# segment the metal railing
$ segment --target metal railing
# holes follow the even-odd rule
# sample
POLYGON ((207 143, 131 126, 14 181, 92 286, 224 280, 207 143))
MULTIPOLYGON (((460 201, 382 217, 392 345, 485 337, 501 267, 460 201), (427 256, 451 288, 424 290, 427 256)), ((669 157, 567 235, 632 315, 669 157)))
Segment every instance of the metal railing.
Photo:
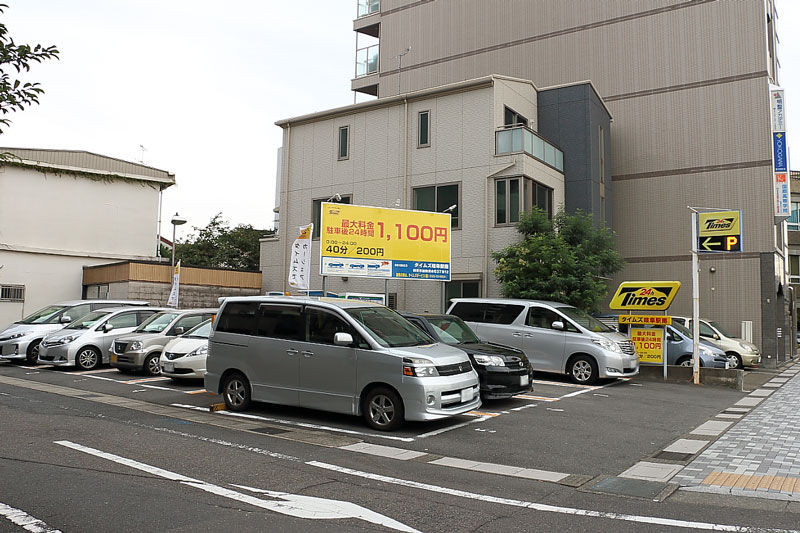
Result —
POLYGON ((356 50, 356 77, 364 76, 378 72, 379 64, 379 44, 356 50))
POLYGON ((526 127, 520 126, 505 128, 496 131, 496 155, 515 153, 525 153, 539 160, 563 173, 563 152, 531 130, 526 127))

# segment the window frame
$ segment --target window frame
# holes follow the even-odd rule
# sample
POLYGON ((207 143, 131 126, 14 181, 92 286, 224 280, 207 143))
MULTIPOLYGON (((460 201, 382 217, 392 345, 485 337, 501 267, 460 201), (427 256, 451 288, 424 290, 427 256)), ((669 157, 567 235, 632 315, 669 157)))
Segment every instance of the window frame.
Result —
POLYGON ((0 287, 0 301, 5 302, 13 302, 17 303, 21 302, 25 303, 25 285, 21 284, 2 284, 0 287))
POLYGON ((339 202, 328 197, 318 198, 312 200, 312 221, 314 225, 312 233, 312 240, 319 240, 321 235, 321 204, 325 202, 346 204, 351 206, 353 203, 353 194, 345 194, 340 195, 341 199, 339 202), (343 201, 346 199, 348 200, 347 202, 343 201))
POLYGON ((417 148, 426 148, 431 146, 431 135, 432 131, 431 120, 431 110, 427 109, 418 112, 417 119, 417 148), (423 115, 427 115, 427 125, 426 130, 427 142, 423 143, 422 140, 422 133, 421 120, 423 115))
POLYGON ((350 124, 338 127, 337 132, 337 161, 349 160, 350 152, 350 124), (344 146, 346 154, 342 155, 342 133, 344 130, 346 133, 346 142, 344 146))
POLYGON ((521 126, 528 127, 529 123, 530 122, 528 118, 512 109, 512 108, 504 104, 504 109, 503 126, 506 128, 511 128, 521 126), (510 112, 515 118, 515 122, 510 124, 507 122, 506 118, 510 112), (518 119, 522 119, 522 122, 519 122, 518 119))
POLYGON ((538 203, 540 190, 547 196, 547 204, 546 209, 542 209, 547 213, 549 219, 553 218, 553 189, 527 176, 522 175, 515 176, 499 177, 494 179, 494 227, 508 227, 516 225, 523 214, 534 207, 539 207, 538 203), (517 213, 517 220, 511 220, 511 203, 510 196, 511 182, 519 179, 518 197, 519 195, 519 207, 517 213), (506 219, 503 223, 498 221, 498 185, 501 181, 505 183, 505 213, 506 219))
MULTIPOLYGON (((462 191, 461 182, 448 182, 446 183, 439 183, 428 185, 423 185, 412 187, 412 209, 423 211, 427 211, 414 207, 416 204, 416 197, 417 191, 433 188, 434 190, 434 201, 435 211, 429 211, 427 212, 440 212, 438 203, 439 199, 439 188, 441 187, 456 186, 457 188, 456 212, 455 217, 451 211, 451 230, 462 229, 461 221, 463 217, 460 211, 462 204, 462 191)), ((450 206, 446 206, 445 209, 450 206)))

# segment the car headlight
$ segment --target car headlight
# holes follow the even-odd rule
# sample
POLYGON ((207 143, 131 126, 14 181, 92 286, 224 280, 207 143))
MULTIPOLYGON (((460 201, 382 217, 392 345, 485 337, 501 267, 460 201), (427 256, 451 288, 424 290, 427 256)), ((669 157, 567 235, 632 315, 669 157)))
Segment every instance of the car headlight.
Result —
POLYGON ((7 339, 11 340, 12 339, 16 339, 22 337, 26 335, 26 333, 16 333, 7 337, 7 339))
POLYGON ((603 338, 592 338, 592 341, 606 350, 618 353, 622 353, 621 349, 617 343, 607 339, 603 338))
POLYGON ((485 366, 496 366, 500 367, 505 366, 504 361, 501 357, 497 356, 486 355, 480 354, 474 354, 473 356, 477 364, 485 366))
POLYGON ((403 357, 403 375, 419 377, 430 377, 439 375, 437 370, 432 361, 424 358, 408 357, 403 357))
POLYGON ((63 337, 61 338, 56 341, 60 344, 67 344, 72 342, 77 339, 81 335, 68 335, 70 336, 63 337))
POLYGON ((739 345, 743 351, 754 352, 758 351, 757 350, 754 345, 751 345, 747 343, 741 342, 739 342, 739 345))
POLYGON ((141 350, 144 344, 140 341, 134 341, 130 344, 129 349, 132 350, 141 350))
POLYGON ((208 351, 208 345, 203 345, 193 350, 187 354, 187 357, 198 356, 206 356, 208 351))

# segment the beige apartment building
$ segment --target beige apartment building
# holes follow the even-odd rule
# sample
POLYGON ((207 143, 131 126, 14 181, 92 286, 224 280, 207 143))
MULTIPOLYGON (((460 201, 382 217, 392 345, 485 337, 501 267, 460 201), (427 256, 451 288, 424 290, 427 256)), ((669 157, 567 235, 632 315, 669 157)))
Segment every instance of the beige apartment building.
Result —
MULTIPOLYGON (((700 256, 700 313, 737 333, 751 322, 754 342, 762 348, 764 366, 773 367, 790 353, 791 310, 785 221, 775 218, 769 88, 779 84, 774 0, 730 1, 688 0, 504 0, 357 0, 355 74, 351 89, 378 99, 330 112, 323 128, 298 119, 279 122, 284 130, 280 215, 283 235, 295 238, 295 209, 311 212, 311 200, 348 191, 338 190, 348 181, 356 204, 392 206, 396 199, 413 208, 413 189, 425 181, 411 171, 406 189, 402 177, 404 152, 393 149, 417 121, 413 98, 488 77, 495 79, 493 103, 483 105, 495 113, 478 122, 474 113, 451 114, 438 112, 432 134, 440 161, 471 154, 480 142, 470 139, 478 124, 501 131, 510 124, 500 116, 502 105, 525 116, 497 94, 497 79, 529 80, 533 88, 558 88, 588 81, 613 123, 607 130, 596 120, 583 120, 590 146, 572 142, 573 130, 562 123, 580 124, 566 106, 527 112, 527 128, 562 150, 564 169, 551 179, 564 181, 563 203, 568 210, 582 208, 613 227, 626 267, 610 284, 626 280, 678 280, 684 284, 669 312, 678 316, 691 313, 691 220, 689 207, 742 211, 742 252, 700 256), (363 116, 363 122, 354 122, 353 135, 385 139, 386 161, 362 160, 345 171, 334 153, 320 166, 316 147, 334 144, 344 116, 363 116), (596 155, 606 153, 609 160, 598 166, 596 155), (583 167, 597 167, 582 176, 583 167)), ((453 273, 479 278, 480 295, 497 295, 490 261, 483 255, 514 238, 512 229, 496 227, 492 183, 486 189, 483 213, 467 215, 469 198, 476 192, 464 176, 475 166, 450 164, 426 184, 461 181, 462 236, 458 238, 469 250, 453 246, 453 273), (489 234, 481 249, 470 247, 489 234)), ((487 182, 503 166, 497 153, 483 153, 487 161, 468 180, 487 182)), ((554 182, 515 167, 511 173, 551 185, 556 206, 562 199, 554 182)), ((422 155, 411 145, 409 163, 422 155)), ((473 98, 482 91, 469 91, 462 98, 473 98)), ((354 156, 366 144, 354 143, 354 156)), ((270 256, 276 267, 285 258, 270 256)), ((564 105, 566 92, 554 98, 564 105)), ((405 291, 432 291, 416 286, 405 291)))

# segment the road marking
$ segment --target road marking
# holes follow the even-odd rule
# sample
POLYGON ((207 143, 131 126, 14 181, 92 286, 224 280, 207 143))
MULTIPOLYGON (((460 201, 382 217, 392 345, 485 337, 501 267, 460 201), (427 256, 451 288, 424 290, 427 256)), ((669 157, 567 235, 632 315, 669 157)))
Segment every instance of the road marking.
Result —
POLYGON ((559 398, 544 397, 540 396, 526 395, 517 395, 513 398, 517 398, 533 400, 549 402, 554 402, 559 400, 559 398))
POLYGON ((571 393, 565 395, 560 397, 559 400, 563 399, 577 396, 591 391, 592 390, 597 390, 627 382, 630 378, 617 378, 617 381, 609 383, 605 385, 599 386, 589 389, 582 390, 571 393))
POLYGON ((471 411, 465 414, 475 416, 495 417, 500 416, 501 413, 484 412, 478 411, 471 411))
POLYGON ((111 368, 101 368, 99 369, 89 370, 87 371, 73 372, 72 375, 87 375, 113 372, 117 374, 122 374, 118 370, 111 368))
POLYGON ((160 376, 155 377, 136 379, 132 380, 120 381, 120 383, 129 384, 134 384, 147 383, 159 381, 167 381, 171 378, 160 376))
POLYGON ((349 502, 304 496, 281 492, 268 491, 235 485, 231 486, 269 495, 277 500, 265 500, 166 470, 130 459, 67 441, 54 441, 59 445, 120 464, 141 471, 190 486, 209 493, 221 496, 257 507, 290 516, 307 519, 342 519, 355 518, 397 530, 412 533, 420 533, 414 529, 390 518, 349 502))
POLYGON ((549 411, 560 412, 564 412, 564 409, 551 408, 547 407, 549 408, 545 408, 549 411))
POLYGON ((593 393, 594 396, 605 397, 609 397, 609 395, 605 394, 593 393))
POLYGON ((594 389, 598 388, 597 386, 578 384, 558 382, 553 381, 539 380, 533 380, 533 383, 536 384, 548 385, 565 387, 574 388, 585 388, 594 389))
POLYGON ((199 389, 199 390, 183 391, 187 394, 191 394, 190 395, 206 393, 207 392, 206 389, 199 389))
POLYGON ((60 530, 50 527, 44 522, 28 514, 23 511, 9 506, 0 501, 0 516, 4 517, 15 525, 20 526, 27 531, 34 533, 61 533, 60 530))
POLYGON ((556 506, 525 501, 497 497, 396 478, 356 470, 316 461, 309 461, 304 464, 332 471, 391 484, 469 499, 509 506, 525 508, 545 512, 550 512, 568 515, 591 517, 653 525, 660 525, 672 527, 707 530, 728 531, 741 533, 770 532, 800 533, 795 530, 775 529, 719 524, 649 516, 618 513, 556 506))

